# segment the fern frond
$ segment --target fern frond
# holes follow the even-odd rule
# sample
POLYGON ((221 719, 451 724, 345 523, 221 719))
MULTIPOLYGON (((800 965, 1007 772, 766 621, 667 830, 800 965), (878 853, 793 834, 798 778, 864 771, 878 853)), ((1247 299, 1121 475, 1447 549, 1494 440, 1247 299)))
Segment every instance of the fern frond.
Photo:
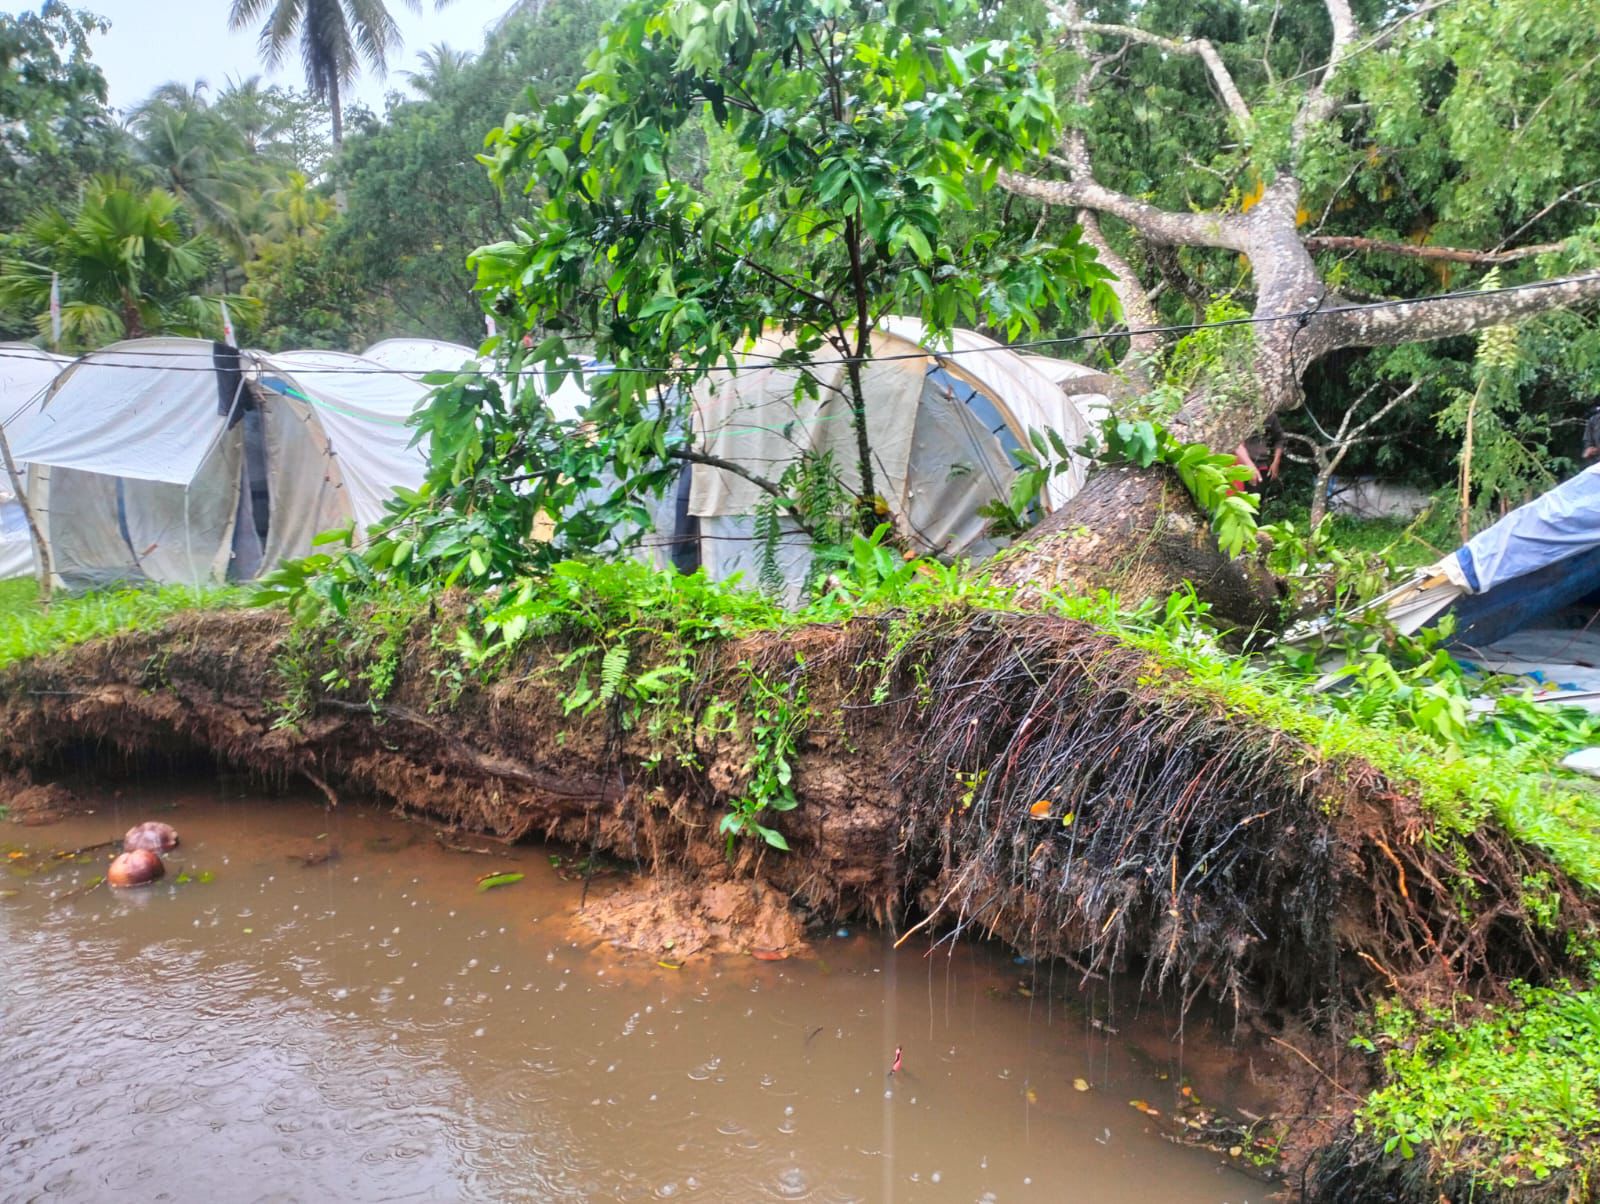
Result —
POLYGON ((620 691, 625 680, 631 650, 626 643, 615 645, 607 650, 603 658, 601 668, 601 687, 598 702, 603 705, 611 701, 620 691))

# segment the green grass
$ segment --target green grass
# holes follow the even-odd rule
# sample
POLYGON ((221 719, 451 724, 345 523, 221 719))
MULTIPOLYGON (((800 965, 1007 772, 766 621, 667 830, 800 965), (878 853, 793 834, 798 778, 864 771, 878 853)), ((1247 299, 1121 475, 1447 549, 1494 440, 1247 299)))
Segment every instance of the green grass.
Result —
MULTIPOLYGON (((1330 515, 1325 521, 1323 533, 1330 543, 1347 554, 1385 555, 1397 570, 1406 570, 1432 564, 1450 553, 1460 544, 1454 506, 1436 501, 1418 520, 1386 519, 1359 519, 1340 514, 1330 515)), ((1302 504, 1292 504, 1276 499, 1264 505, 1261 522, 1292 522, 1304 532, 1308 521, 1308 508, 1302 504)))
POLYGON ((1359 1123, 1382 1142, 1386 1151, 1408 1160, 1426 1148, 1444 1174, 1463 1177, 1484 1188, 1540 1181, 1574 1166, 1581 1177, 1594 1168, 1600 1134, 1600 992, 1560 983, 1544 989, 1515 983, 1512 1005, 1487 1008, 1479 1018, 1462 1025, 1445 1009, 1422 1015, 1397 1007, 1379 1007, 1370 1034, 1356 1042, 1366 1050, 1384 1049, 1385 1084, 1371 1095, 1359 1113, 1359 1123))
POLYGON ((1243 660, 1176 643, 1160 632, 1142 637, 1124 630, 1116 634, 1185 672, 1172 688, 1205 692, 1231 712, 1301 739, 1322 757, 1366 760, 1396 784, 1415 781, 1423 807, 1441 838, 1462 836, 1491 821, 1517 841, 1540 849, 1584 887, 1600 892, 1600 794, 1572 774, 1552 772, 1549 749, 1533 746, 1466 751, 1416 729, 1367 721, 1329 708, 1310 693, 1310 679, 1285 670, 1265 669, 1243 660))
POLYGON ((152 589, 114 589, 73 596, 59 596, 47 607, 40 606, 35 583, 29 579, 0 582, 0 668, 22 659, 44 655, 75 644, 127 631, 150 628, 178 611, 239 605, 246 595, 238 589, 211 589, 199 591, 187 586, 169 586, 152 589))

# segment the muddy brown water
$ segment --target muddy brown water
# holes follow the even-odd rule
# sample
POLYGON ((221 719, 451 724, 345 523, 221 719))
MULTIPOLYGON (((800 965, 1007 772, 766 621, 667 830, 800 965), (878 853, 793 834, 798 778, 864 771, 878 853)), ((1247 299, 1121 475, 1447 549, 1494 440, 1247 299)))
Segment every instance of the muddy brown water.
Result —
MULTIPOLYGON (((1265 1200, 1271 1188, 1228 1167, 1219 1155, 1172 1143, 1132 1099, 1166 1111, 1197 1072, 1195 1044, 1172 1046, 1170 1015, 1123 1016, 1064 977, 977 942, 893 951, 886 935, 850 928, 818 940, 814 958, 692 960, 678 969, 593 946, 570 921, 581 889, 536 845, 479 857, 440 849, 427 828, 370 808, 244 796, 226 783, 123 790, 89 814, 39 828, 0 827, 0 1199, 236 1201, 473 1200, 961 1201, 1238 1202, 1265 1200), (56 863, 48 854, 106 839, 143 818, 173 822, 183 836, 162 883, 138 891, 80 890, 104 870, 106 853, 56 863), (490 870, 522 871, 521 883, 479 892, 475 879, 490 870), (901 1075, 885 1076, 896 1045, 905 1049, 901 1075)), ((1245 1090, 1220 1063, 1202 1073, 1208 1091, 1245 1090)))

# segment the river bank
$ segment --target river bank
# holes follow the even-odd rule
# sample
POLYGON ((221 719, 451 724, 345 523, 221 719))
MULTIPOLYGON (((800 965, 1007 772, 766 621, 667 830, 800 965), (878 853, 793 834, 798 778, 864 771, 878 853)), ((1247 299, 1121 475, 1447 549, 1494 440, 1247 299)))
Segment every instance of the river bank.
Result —
POLYGON ((535 835, 676 877, 695 892, 755 881, 793 900, 802 919, 867 918, 920 940, 972 931, 994 935, 1028 958, 1062 958, 1082 976, 1134 972, 1149 993, 1218 1001, 1232 1010, 1236 1037, 1277 1083, 1284 1172, 1314 1187, 1314 1153, 1355 1141, 1355 1109, 1379 1078, 1377 1063, 1346 1048, 1358 1023, 1382 997, 1445 1005, 1462 992, 1492 1000, 1510 979, 1551 980, 1578 969, 1571 946, 1593 926, 1588 894, 1537 849, 1482 829, 1446 837, 1433 827, 1417 790, 1354 756, 1330 757, 1303 739, 1229 711, 1216 697, 1089 625, 1046 615, 971 613, 920 624, 914 640, 889 616, 744 636, 697 650, 693 674, 667 708, 576 706, 571 644, 538 640, 486 675, 465 674, 444 639, 451 618, 430 609, 375 624, 369 641, 309 640, 277 614, 226 612, 183 616, 162 627, 15 664, 0 674, 0 760, 14 771, 216 762, 274 782, 311 781, 330 800, 366 796, 508 841, 535 835), (738 813, 777 746, 799 806, 757 813, 789 849, 741 838, 730 864, 721 817, 738 813), (1560 903, 1553 916, 1532 916, 1525 883, 1536 877, 1560 903), (788 731, 788 753, 770 737, 775 727, 788 731))

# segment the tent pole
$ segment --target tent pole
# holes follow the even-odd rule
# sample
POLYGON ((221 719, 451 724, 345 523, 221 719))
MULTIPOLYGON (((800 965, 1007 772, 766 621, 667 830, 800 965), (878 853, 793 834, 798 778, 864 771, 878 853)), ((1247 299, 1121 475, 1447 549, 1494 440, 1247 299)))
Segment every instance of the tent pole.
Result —
POLYGON ((27 494, 26 485, 21 476, 4 432, 3 424, 0 424, 0 453, 13 493, 22 509, 32 538, 38 563, 37 576, 41 604, 48 605, 51 597, 52 566, 48 547, 43 537, 27 494))

